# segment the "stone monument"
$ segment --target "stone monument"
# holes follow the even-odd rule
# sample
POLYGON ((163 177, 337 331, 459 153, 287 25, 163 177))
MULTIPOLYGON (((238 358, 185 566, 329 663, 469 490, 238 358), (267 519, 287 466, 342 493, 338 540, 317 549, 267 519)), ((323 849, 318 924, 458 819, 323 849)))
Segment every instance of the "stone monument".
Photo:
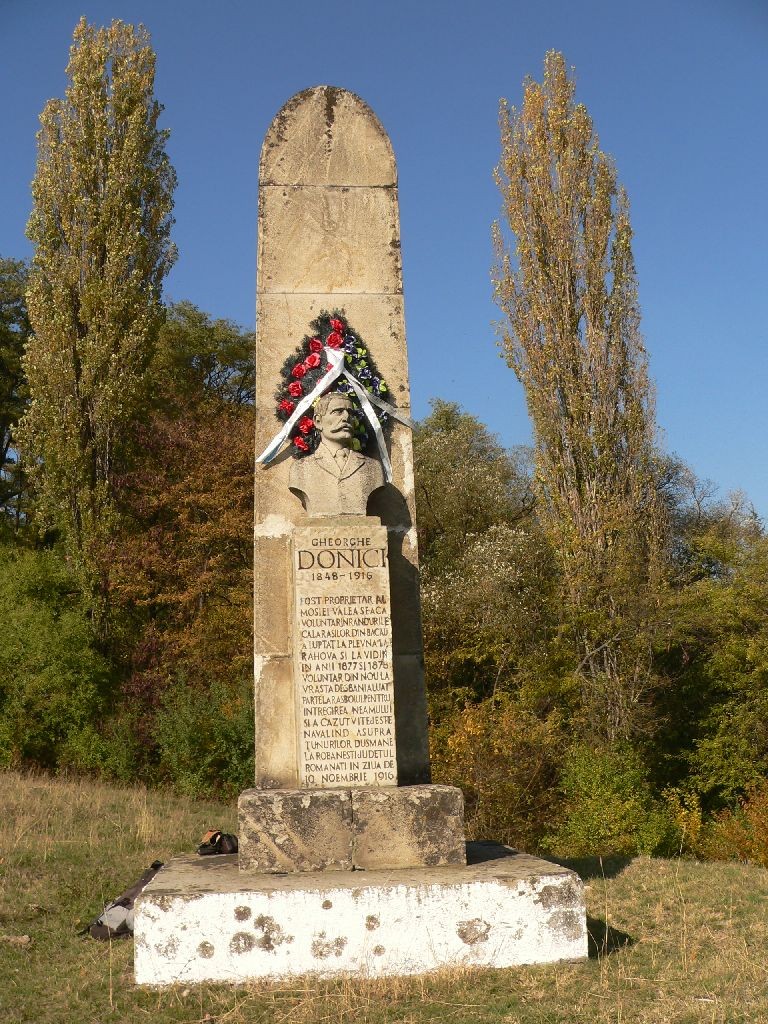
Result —
POLYGON ((397 411, 388 445, 354 451, 355 391, 335 389, 355 382, 354 367, 325 388, 331 372, 317 378, 318 397, 309 407, 319 439, 314 453, 287 455, 257 467, 255 523, 256 786, 240 798, 241 869, 297 871, 463 863, 465 859, 461 792, 430 784, 418 582, 407 366, 405 342, 396 168, 389 140, 370 109, 350 93, 327 87, 298 94, 278 115, 265 139, 260 169, 259 268, 257 295, 257 453, 268 447, 277 431, 274 395, 287 355, 323 311, 340 309, 348 319, 328 318, 320 362, 343 350, 345 372, 352 360, 329 332, 335 327, 341 341, 364 339, 393 395, 385 405, 397 411), (279 843, 274 840, 275 814, 281 822, 279 843))
POLYGON ((357 972, 374 975, 415 973, 458 964, 498 966, 578 958, 586 954, 585 916, 580 881, 572 872, 493 844, 464 844, 462 792, 430 781, 419 601, 408 372, 405 342, 396 168, 389 139, 371 110, 350 92, 323 85, 296 95, 276 116, 264 141, 260 169, 257 316, 255 603, 256 783, 239 798, 239 857, 178 858, 159 873, 136 904, 136 978, 144 984, 357 972))

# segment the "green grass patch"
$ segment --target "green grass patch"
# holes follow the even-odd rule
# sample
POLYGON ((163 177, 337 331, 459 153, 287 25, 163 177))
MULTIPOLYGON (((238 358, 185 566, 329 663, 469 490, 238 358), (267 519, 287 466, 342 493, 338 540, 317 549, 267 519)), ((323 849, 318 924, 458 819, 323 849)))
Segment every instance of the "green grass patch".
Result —
POLYGON ((642 858, 571 863, 585 877, 592 944, 588 962, 491 971, 452 970, 420 978, 321 982, 315 980, 241 986, 189 985, 158 991, 136 989, 133 982, 133 941, 98 942, 76 933, 154 859, 166 860, 176 852, 192 852, 207 827, 236 831, 235 806, 192 801, 139 788, 119 788, 84 779, 57 779, 6 772, 0 775, 0 1010, 3 1022, 38 1024, 169 1024, 173 1022, 219 1024, 407 1024, 431 1021, 480 1024, 660 1024, 762 1022, 768 1020, 768 870, 747 865, 642 858))

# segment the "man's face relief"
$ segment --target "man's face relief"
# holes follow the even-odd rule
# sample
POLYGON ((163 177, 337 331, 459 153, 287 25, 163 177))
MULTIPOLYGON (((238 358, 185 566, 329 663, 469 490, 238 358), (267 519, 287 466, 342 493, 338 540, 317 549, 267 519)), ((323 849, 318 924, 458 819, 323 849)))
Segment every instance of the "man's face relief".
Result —
POLYGON ((352 440, 354 429, 354 416, 351 403, 343 397, 330 399, 326 406, 325 410, 320 417, 315 416, 315 423, 324 440, 339 444, 345 444, 352 440))

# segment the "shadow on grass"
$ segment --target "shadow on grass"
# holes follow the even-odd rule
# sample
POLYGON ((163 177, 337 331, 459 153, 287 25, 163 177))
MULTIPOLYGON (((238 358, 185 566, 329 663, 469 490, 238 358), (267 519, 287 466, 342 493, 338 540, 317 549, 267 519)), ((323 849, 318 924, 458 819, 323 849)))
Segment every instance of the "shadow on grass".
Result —
POLYGON ((562 866, 574 871, 585 881, 596 878, 613 878, 620 874, 632 861, 632 857, 616 855, 604 858, 598 857, 571 858, 565 859, 549 858, 562 866))
MULTIPOLYGON (((560 858, 547 853, 538 852, 532 856, 559 865, 575 872, 585 881, 596 878, 612 879, 620 874, 632 861, 633 857, 616 855, 604 857, 594 856, 578 858, 560 858)), ((469 840, 466 844, 467 864, 478 864, 486 861, 519 855, 521 851, 493 840, 469 840)))
POLYGON ((590 959, 597 959, 633 945, 635 940, 628 934, 618 929, 612 928, 603 920, 587 916, 588 944, 588 955, 590 959))

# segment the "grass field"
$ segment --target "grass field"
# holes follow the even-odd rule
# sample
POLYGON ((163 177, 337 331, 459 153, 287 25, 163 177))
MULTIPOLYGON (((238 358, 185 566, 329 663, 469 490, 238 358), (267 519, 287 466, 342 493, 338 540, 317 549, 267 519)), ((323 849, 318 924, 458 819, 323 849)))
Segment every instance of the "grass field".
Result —
POLYGON ((0 1020, 4 1024, 120 1024, 124 1022, 238 1024, 263 1021, 278 1024, 405 1024, 428 1021, 518 1024, 685 1024, 689 1022, 768 1022, 768 871, 753 866, 639 858, 628 862, 573 864, 586 880, 593 954, 585 963, 493 971, 453 971, 416 979, 288 983, 242 987, 190 986, 157 992, 135 989, 132 974, 132 941, 98 942, 77 932, 100 911, 102 904, 132 882, 151 861, 194 849, 207 827, 235 831, 235 807, 192 802, 160 793, 106 786, 89 780, 57 780, 8 772, 0 774, 0 1020))

